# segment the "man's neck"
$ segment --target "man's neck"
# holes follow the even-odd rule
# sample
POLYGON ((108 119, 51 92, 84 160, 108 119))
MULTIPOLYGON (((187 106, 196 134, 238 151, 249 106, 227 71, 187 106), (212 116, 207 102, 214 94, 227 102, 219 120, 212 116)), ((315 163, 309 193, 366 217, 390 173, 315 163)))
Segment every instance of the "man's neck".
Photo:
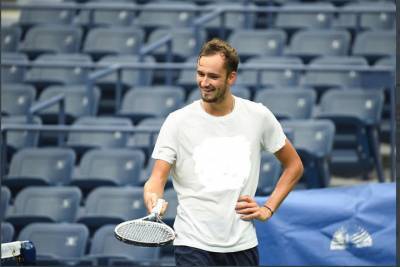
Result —
POLYGON ((201 106, 205 112, 206 112, 211 115, 216 116, 224 116, 232 112, 234 108, 235 104, 235 100, 232 94, 229 94, 222 102, 218 103, 211 103, 200 100, 201 106))

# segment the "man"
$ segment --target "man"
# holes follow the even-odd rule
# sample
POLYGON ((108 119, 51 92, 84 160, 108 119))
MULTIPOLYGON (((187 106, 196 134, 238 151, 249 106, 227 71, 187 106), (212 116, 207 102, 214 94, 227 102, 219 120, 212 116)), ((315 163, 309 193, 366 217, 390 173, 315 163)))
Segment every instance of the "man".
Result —
POLYGON ((214 39, 202 46, 197 63, 197 81, 201 95, 201 99, 169 115, 161 128, 152 156, 156 161, 151 175, 144 187, 144 200, 149 211, 154 207, 157 199, 162 197, 170 171, 172 172, 174 189, 177 193, 179 203, 174 226, 177 236, 174 242, 176 266, 223 265, 258 265, 257 239, 253 219, 265 221, 271 217, 302 175, 303 167, 297 152, 286 138, 280 124, 269 110, 263 105, 233 96, 230 89, 236 79, 239 59, 235 49, 222 40, 214 39), (263 206, 258 206, 254 199, 259 175, 261 149, 275 154, 282 164, 283 172, 274 191, 263 206))

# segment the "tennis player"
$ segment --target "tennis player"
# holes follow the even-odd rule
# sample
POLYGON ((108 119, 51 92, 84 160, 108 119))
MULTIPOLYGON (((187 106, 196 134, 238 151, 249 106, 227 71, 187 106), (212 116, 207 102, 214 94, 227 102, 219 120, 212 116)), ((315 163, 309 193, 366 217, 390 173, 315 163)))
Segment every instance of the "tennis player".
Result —
MULTIPOLYGON (((259 103, 252 102, 232 95, 230 87, 235 83, 239 61, 236 50, 227 43, 219 39, 214 39, 204 44, 200 52, 197 63, 197 82, 202 98, 170 114, 166 119, 160 131, 152 156, 156 161, 150 177, 144 186, 144 200, 149 211, 154 207, 157 199, 162 197, 170 171, 173 177, 173 184, 178 197, 178 205, 174 228, 177 234, 174 244, 176 266, 205 266, 209 265, 256 266, 259 262, 256 233, 253 220, 266 221, 276 212, 279 206, 295 185, 303 172, 303 165, 296 151, 285 135, 280 124, 268 108, 259 103), (274 190, 264 205, 258 206, 254 199, 259 177, 260 163, 260 153, 263 149, 275 154, 283 166, 283 172, 274 190)), ((165 204, 162 213, 166 210, 165 204)))

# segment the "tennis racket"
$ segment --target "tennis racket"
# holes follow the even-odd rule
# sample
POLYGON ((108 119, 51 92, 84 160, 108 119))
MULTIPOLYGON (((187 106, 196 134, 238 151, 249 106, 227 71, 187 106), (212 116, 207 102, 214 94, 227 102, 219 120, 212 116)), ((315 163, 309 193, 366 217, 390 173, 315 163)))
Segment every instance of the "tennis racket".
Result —
POLYGON ((165 245, 170 243, 174 240, 176 235, 173 229, 164 223, 159 215, 165 200, 161 199, 158 199, 156 205, 148 216, 139 219, 127 221, 119 224, 115 227, 114 233, 116 238, 122 242, 139 246, 149 247, 153 247, 165 245))

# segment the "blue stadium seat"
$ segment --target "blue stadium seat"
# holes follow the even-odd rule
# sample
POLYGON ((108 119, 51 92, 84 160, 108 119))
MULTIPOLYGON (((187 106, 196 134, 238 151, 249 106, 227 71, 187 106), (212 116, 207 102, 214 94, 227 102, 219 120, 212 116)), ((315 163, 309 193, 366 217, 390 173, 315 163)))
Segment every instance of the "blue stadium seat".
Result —
POLYGON ((120 27, 115 26, 111 27, 102 27, 94 28, 90 29, 87 35, 83 45, 83 52, 91 55, 92 59, 96 61, 102 57, 106 55, 125 54, 134 54, 138 53, 144 39, 144 33, 142 29, 131 27, 120 27))
POLYGON ((261 155, 260 170, 259 179, 257 187, 256 195, 259 196, 266 195, 270 195, 275 187, 276 184, 280 176, 282 168, 280 163, 278 159, 272 154, 268 152, 263 151, 261 155))
POLYGON ((82 191, 87 192, 99 186, 120 186, 133 185, 131 186, 139 185, 141 171, 144 166, 145 154, 139 150, 127 149, 123 148, 119 149, 113 149, 109 148, 107 149, 94 149, 89 151, 84 154, 80 162, 79 173, 76 177, 73 177, 70 184, 80 187, 82 191))
POLYGON ((296 56, 301 57, 304 63, 308 63, 312 59, 318 56, 341 56, 348 55, 350 46, 351 37, 349 32, 345 30, 340 30, 328 29, 322 30, 314 29, 310 29, 306 30, 301 30, 295 33, 292 37, 289 45, 285 51, 285 55, 292 55, 296 56))
POLYGON ((69 223, 34 223, 25 227, 20 233, 17 240, 30 240, 35 244, 36 252, 36 264, 40 266, 59 265, 64 266, 69 265, 73 265, 79 262, 84 255, 86 247, 88 243, 89 233, 87 227, 81 224, 69 223))
POLYGON ((241 30, 235 30, 230 36, 228 41, 237 51, 240 58, 244 63, 248 58, 256 56, 281 56, 283 53, 283 49, 286 43, 287 36, 285 32, 279 29, 245 29, 241 30))
POLYGON ((307 188, 320 188, 329 186, 331 177, 329 165, 332 153, 335 130, 335 126, 331 120, 320 120, 287 120, 282 122, 282 127, 292 129, 294 136, 294 141, 293 143, 301 159, 304 166, 304 172, 302 180, 299 181, 305 184, 307 188))
POLYGON ((128 10, 125 8, 132 8, 136 6, 134 3, 126 1, 116 0, 111 2, 107 1, 90 1, 84 5, 87 7, 93 8, 92 11, 88 10, 81 10, 75 22, 79 25, 85 26, 89 28, 97 26, 130 26, 134 19, 136 15, 136 11, 128 10), (114 8, 111 10, 101 10, 102 7, 114 8), (92 14, 92 22, 89 18, 91 12, 92 14))
POLYGON ((11 196, 11 191, 5 186, 1 186, 1 201, 0 206, 1 204, 0 217, 1 221, 5 220, 4 219, 10 204, 11 196))
POLYGON ((257 57, 249 59, 243 66, 247 66, 253 64, 261 64, 271 68, 272 69, 261 70, 259 80, 260 84, 258 84, 258 73, 254 70, 245 70, 239 71, 238 77, 236 83, 238 85, 243 85, 250 86, 254 89, 258 90, 264 87, 283 86, 295 86, 299 84, 301 77, 301 70, 291 69, 292 66, 297 67, 295 66, 302 67, 303 65, 302 60, 297 57, 270 57, 257 57), (279 66, 284 65, 288 67, 284 69, 276 67, 274 70, 274 66, 279 66))
MULTIPOLYGON (((148 38, 147 44, 150 44, 160 39, 168 34, 172 34, 172 47, 173 61, 178 62, 182 62, 192 56, 197 55, 198 51, 195 50, 197 41, 194 33, 191 28, 175 28, 171 29, 167 28, 158 28, 151 32, 148 38)), ((151 54, 155 57, 157 61, 166 61, 166 53, 167 49, 165 45, 156 50, 151 54)), ((200 44, 201 46, 206 39, 204 31, 200 31, 200 44)))
MULTIPOLYGON (((87 132, 83 131, 71 132, 68 135, 67 142, 67 146, 73 148, 77 155, 78 159, 80 159, 81 155, 90 149, 100 147, 108 148, 115 147, 122 147, 126 146, 129 133, 117 131, 113 132, 87 132)), ((132 124, 130 120, 125 118, 107 117, 79 117, 72 125, 72 127, 78 127, 78 128, 83 126, 88 127, 106 127, 112 129, 113 127, 120 128, 130 128, 132 124)))
MULTIPOLYGON (((148 160, 146 167, 142 170, 141 180, 141 184, 144 185, 146 181, 147 181, 151 174, 155 163, 155 159, 150 157, 148 160)), ((172 188, 173 184, 172 183, 173 178, 172 175, 170 175, 165 186, 166 189, 171 188, 172 188)), ((151 149, 150 154, 152 151, 151 149)))
POLYGON ((263 104, 270 109, 273 114, 280 120, 285 119, 306 119, 311 118, 315 104, 316 99, 316 95, 314 91, 309 89, 289 90, 265 89, 256 92, 254 101, 259 102, 263 104))
POLYGON ((356 35, 352 48, 352 55, 362 56, 366 58, 370 64, 375 63, 378 59, 389 56, 394 56, 396 53, 396 34, 394 30, 372 30, 361 32, 356 35))
POLYGON ((45 24, 49 25, 53 24, 58 25, 56 24, 63 25, 71 25, 73 20, 75 11, 72 9, 55 9, 37 8, 41 5, 48 6, 53 6, 58 4, 55 0, 50 2, 45 0, 37 0, 33 2, 38 6, 34 9, 22 9, 17 24, 21 26, 25 31, 29 28, 36 25, 41 25, 45 24))
MULTIPOLYGON (((7 162, 10 162, 12 156, 17 150, 28 147, 37 147, 39 140, 39 132, 35 131, 10 131, 6 134, 7 156, 7 162)), ((4 117, 4 115, 1 119, 1 123, 4 127, 8 124, 27 124, 27 116, 12 116, 4 117)), ((34 125, 41 125, 42 123, 40 118, 35 116, 33 122, 34 125)))
MULTIPOLYGON (((27 67, 15 65, 5 66, 1 65, 1 83, 20 83, 24 81, 27 67)), ((1 55, 1 61, 9 62, 14 63, 27 63, 29 62, 28 58, 25 54, 21 53, 7 52, 2 52, 1 55)))
POLYGON ((186 27, 190 26, 195 16, 194 12, 183 10, 179 10, 179 8, 184 8, 189 10, 195 8, 195 5, 192 3, 173 1, 168 1, 168 3, 158 2, 150 2, 143 5, 144 7, 155 8, 167 8, 173 11, 149 10, 142 10, 135 20, 133 22, 133 26, 139 27, 145 29, 147 35, 156 28, 166 27, 171 29, 175 28, 186 27), (176 8, 176 10, 172 9, 176 8))
POLYGON ((57 186, 31 186, 22 190, 16 195, 13 207, 6 217, 6 221, 12 223, 15 228, 20 230, 22 227, 34 222, 73 222, 76 218, 81 198, 81 193, 79 189, 75 187, 57 186))
POLYGON ((142 150, 145 152, 146 158, 149 158, 154 148, 154 146, 158 136, 158 133, 165 119, 164 117, 158 117, 154 118, 146 118, 140 121, 137 126, 137 129, 151 129, 152 133, 148 132, 135 133, 131 136, 128 142, 129 147, 137 148, 142 150))
MULTIPOLYGON (((43 67, 33 66, 27 73, 24 82, 28 83, 33 85, 39 90, 51 85, 72 84, 84 84, 89 76, 90 69, 77 66, 75 67, 43 67)), ((73 64, 88 64, 92 63, 90 56, 83 54, 64 54, 61 53, 57 54, 44 54, 39 56, 33 63, 40 65, 40 63, 73 64)))
POLYGON ((317 68, 329 67, 329 65, 334 65, 341 66, 344 68, 348 68, 352 66, 360 67, 361 66, 368 66, 368 63, 364 57, 352 56, 323 56, 315 59, 311 61, 309 65, 318 69, 316 70, 307 70, 301 83, 301 84, 306 86, 310 86, 316 89, 319 95, 323 94, 327 89, 338 87, 357 87, 361 86, 363 74, 364 73, 352 70, 345 71, 335 70, 329 70, 321 71, 317 68))
POLYGON ((1 97, 1 113, 4 115, 27 115, 32 104, 35 100, 36 94, 35 88, 29 85, 23 84, 2 84, 1 97))
POLYGON ((18 51, 22 52, 27 54, 30 59, 34 59, 39 55, 45 53, 76 53, 79 51, 83 33, 81 28, 69 25, 42 25, 33 27, 27 32, 23 42, 21 42, 18 51))
POLYGON ((116 239, 114 235, 114 229, 116 225, 112 224, 108 225, 104 225, 95 232, 91 242, 90 250, 88 254, 85 258, 91 260, 94 265, 107 266, 122 266, 120 265, 129 266, 159 266, 160 248, 156 247, 142 247, 126 244, 116 239))
POLYGON ((1 27, 1 49, 2 53, 7 52, 17 52, 17 48, 21 38, 22 33, 21 28, 20 28, 16 26, 3 26, 5 27, 1 27))
MULTIPOLYGON (((345 28, 355 30, 359 27, 359 29, 374 29, 387 30, 395 28, 395 12, 391 13, 389 12, 369 13, 367 12, 356 15, 357 14, 345 13, 339 13, 339 14, 333 25, 338 28, 345 28), (357 25, 357 16, 359 16, 359 25, 357 25)), ((374 10, 384 9, 388 8, 394 11, 397 9, 394 3, 387 1, 356 1, 346 4, 343 8, 343 10, 348 11, 360 9, 365 8, 370 8, 374 10)))
POLYGON ((172 188, 168 188, 164 191, 163 198, 168 202, 168 206, 166 212, 163 217, 163 221, 167 224, 173 227, 176 215, 177 215, 178 201, 178 199, 176 191, 172 188))
POLYGON ((11 242, 14 240, 14 236, 15 230, 12 224, 7 222, 3 222, 3 219, 1 222, 1 243, 6 243, 11 242))
POLYGON ((119 116, 130 118, 135 124, 141 120, 148 117, 165 117, 171 112, 181 107, 184 102, 184 92, 182 88, 177 86, 153 86, 149 87, 136 87, 128 91, 123 98, 121 109, 118 113, 119 116))
POLYGON ((32 185, 63 185, 68 184, 71 178, 72 172, 75 162, 75 156, 74 151, 68 148, 51 147, 47 148, 25 148, 16 152, 11 160, 9 173, 3 180, 3 184, 9 187, 13 192, 18 191, 22 188, 32 185))
POLYGON ((90 192, 86 199, 83 211, 81 213, 77 219, 77 222, 83 223, 88 226, 92 231, 103 225, 108 224, 117 224, 125 221, 143 217, 146 216, 147 212, 143 200, 143 187, 138 187, 126 186, 122 187, 106 186, 95 188, 90 192))
POLYGON ((383 102, 383 94, 382 90, 367 90, 352 88, 348 88, 345 90, 331 90, 327 92, 322 96, 320 104, 320 109, 317 117, 329 119, 335 123, 336 131, 332 156, 331 165, 332 173, 340 175, 347 176, 362 175, 366 180, 371 170, 375 168, 379 181, 383 182, 384 180, 381 157, 379 146, 378 128, 380 124, 383 102))
POLYGON ((328 1, 327 2, 305 3, 292 3, 290 2, 283 5, 281 11, 278 12, 276 16, 275 25, 276 28, 283 29, 290 35, 294 32, 300 29, 328 29, 331 27, 334 16, 333 9, 334 11, 334 5, 328 1), (287 12, 287 10, 291 10, 295 10, 295 12, 287 12), (314 9, 318 11, 308 11, 314 9), (308 12, 303 11, 307 10, 308 12))
MULTIPOLYGON (((85 116, 96 115, 97 113, 100 97, 100 90, 96 87, 94 87, 93 98, 89 98, 86 86, 82 85, 69 85, 59 86, 55 85, 46 88, 41 94, 38 100, 38 102, 47 100, 60 94, 65 94, 65 109, 66 123, 69 124, 73 123, 77 118, 85 116), (89 102, 93 103, 92 104, 93 110, 90 110, 89 102)), ((45 124, 58 124, 58 119, 59 109, 58 105, 54 105, 39 112, 40 117, 45 124)))

